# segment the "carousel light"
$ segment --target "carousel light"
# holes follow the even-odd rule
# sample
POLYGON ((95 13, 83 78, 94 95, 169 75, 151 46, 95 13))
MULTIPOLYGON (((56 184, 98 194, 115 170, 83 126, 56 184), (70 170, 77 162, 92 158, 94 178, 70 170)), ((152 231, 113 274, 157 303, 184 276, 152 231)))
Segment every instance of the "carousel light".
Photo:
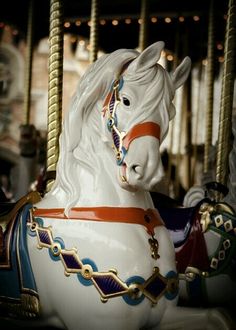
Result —
POLYGON ((105 19, 101 19, 100 22, 101 25, 105 25, 106 24, 106 20, 105 19))
POLYGON ((117 26, 119 23, 119 21, 115 19, 113 20, 112 21, 112 25, 117 26))
POLYGON ((65 22, 64 25, 65 28, 69 28, 71 24, 70 22, 65 22))
POLYGON ((152 23, 157 23, 157 17, 152 17, 151 20, 152 23))
POLYGON ((171 23, 171 21, 172 21, 170 17, 166 17, 165 20, 166 23, 171 23))
POLYGON ((169 61, 173 61, 174 58, 173 55, 169 54, 167 56, 167 60, 169 61))
POLYGON ((185 20, 186 19, 182 16, 179 16, 178 20, 180 21, 178 22, 184 22, 185 20))
POLYGON ((80 26, 81 25, 81 21, 80 20, 76 20, 75 24, 76 26, 80 26))
POLYGON ((80 46, 84 46, 85 44, 85 42, 82 38, 80 41, 79 39, 79 44, 80 46))
POLYGON ((91 48, 90 44, 89 43, 86 47, 89 52, 91 48))
POLYGON ((194 21, 196 22, 200 20, 200 17, 198 15, 194 15, 193 18, 194 21))
POLYGON ((202 61, 202 65, 205 66, 206 66, 208 61, 206 60, 208 59, 203 59, 202 61))
POLYGON ((138 24, 142 24, 142 19, 140 17, 138 20, 138 24))
POLYGON ((132 22, 130 18, 126 18, 125 20, 125 24, 131 24, 131 22, 132 22))
POLYGON ((90 19, 87 23, 88 26, 91 27, 91 22, 90 19))

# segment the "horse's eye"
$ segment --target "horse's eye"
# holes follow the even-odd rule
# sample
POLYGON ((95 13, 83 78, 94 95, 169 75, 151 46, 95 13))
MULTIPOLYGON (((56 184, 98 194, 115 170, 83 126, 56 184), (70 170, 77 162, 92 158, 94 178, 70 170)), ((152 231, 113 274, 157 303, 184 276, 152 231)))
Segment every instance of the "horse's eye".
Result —
POLYGON ((130 102, 128 98, 124 97, 122 99, 124 105, 126 106, 130 106, 130 102))

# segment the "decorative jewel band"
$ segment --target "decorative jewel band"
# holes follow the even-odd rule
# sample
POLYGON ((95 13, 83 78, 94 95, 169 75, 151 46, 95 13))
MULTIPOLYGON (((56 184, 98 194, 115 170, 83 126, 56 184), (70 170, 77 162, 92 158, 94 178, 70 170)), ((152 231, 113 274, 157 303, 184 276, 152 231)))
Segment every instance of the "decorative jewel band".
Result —
POLYGON ((29 230, 28 232, 30 236, 37 236, 38 249, 47 248, 50 256, 55 261, 61 261, 64 267, 65 275, 68 276, 71 274, 77 274, 79 281, 86 286, 92 285, 96 288, 100 295, 102 302, 105 302, 112 298, 121 296, 129 305, 136 305, 142 302, 145 297, 150 300, 152 304, 157 304, 159 300, 163 295, 170 300, 174 299, 178 293, 178 276, 174 271, 170 271, 165 277, 160 274, 158 267, 155 267, 151 276, 146 280, 139 276, 134 276, 130 278, 125 282, 119 278, 115 269, 111 269, 106 272, 99 272, 96 265, 91 259, 80 259, 77 249, 73 248, 69 250, 65 248, 65 244, 61 238, 53 238, 52 229, 51 227, 43 227, 43 219, 39 218, 35 218, 33 222, 28 223, 29 230))

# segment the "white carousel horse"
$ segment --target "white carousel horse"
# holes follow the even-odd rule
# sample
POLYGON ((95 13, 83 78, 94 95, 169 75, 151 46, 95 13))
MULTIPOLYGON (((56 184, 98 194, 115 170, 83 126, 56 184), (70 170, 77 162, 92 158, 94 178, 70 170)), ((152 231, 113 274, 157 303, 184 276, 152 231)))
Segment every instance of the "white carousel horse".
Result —
MULTIPOLYGON (((60 153, 55 184, 49 193, 31 208, 22 211, 31 215, 27 219, 27 247, 35 281, 26 293, 34 295, 35 299, 39 296, 40 310, 36 299, 23 306, 28 309, 27 316, 39 315, 36 324, 42 322, 68 330, 87 329, 110 329, 117 330, 130 329, 230 329, 231 323, 222 311, 214 309, 198 309, 177 307, 178 293, 178 276, 176 272, 174 247, 169 234, 154 206, 149 192, 162 176, 159 148, 168 131, 169 121, 174 115, 173 97, 176 89, 184 83, 190 70, 190 60, 186 57, 173 73, 169 73, 157 63, 164 45, 161 41, 149 47, 141 53, 133 50, 118 50, 97 60, 89 69, 81 80, 65 121, 60 141, 60 153)), ((21 267, 21 274, 25 273, 25 268, 21 267)), ((20 276, 23 284, 26 277, 20 276)), ((17 261, 21 260, 19 251, 17 261)), ((19 232, 24 236, 24 229, 19 232)))

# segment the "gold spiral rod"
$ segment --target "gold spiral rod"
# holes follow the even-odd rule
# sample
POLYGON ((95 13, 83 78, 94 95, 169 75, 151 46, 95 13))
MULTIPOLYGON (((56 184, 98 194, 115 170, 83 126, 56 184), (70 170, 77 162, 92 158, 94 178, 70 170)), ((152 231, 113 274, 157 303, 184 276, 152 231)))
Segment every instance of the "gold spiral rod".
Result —
POLYGON ((148 27, 149 9, 149 0, 142 0, 141 5, 141 10, 140 17, 141 21, 139 35, 139 50, 142 51, 148 46, 148 27))
POLYGON ((230 150, 230 142, 232 127, 232 109, 233 101, 234 79, 235 57, 235 48, 236 40, 235 36, 236 32, 236 0, 229 0, 227 20, 225 37, 224 58, 223 74, 222 83, 221 95, 220 108, 219 129, 218 136, 217 157, 216 162, 216 181, 224 185, 227 185, 228 173, 228 161, 230 150))
POLYGON ((214 47, 215 33, 214 10, 214 0, 211 0, 209 13, 208 36, 208 41, 207 64, 206 71, 207 87, 206 85, 207 91, 207 98, 206 117, 205 134, 204 157, 204 163, 203 170, 206 174, 209 170, 209 159, 210 149, 212 145, 212 137, 213 115, 213 106, 214 84, 214 68, 215 56, 214 47))
POLYGON ((99 21, 98 23, 99 17, 99 0, 92 0, 91 3, 91 19, 90 38, 90 52, 89 59, 90 63, 92 63, 96 61, 98 52, 98 33, 99 21))
POLYGON ((33 9, 34 0, 30 0, 29 3, 28 17, 27 36, 27 51, 26 56, 25 77, 25 83, 24 104, 24 108, 23 115, 24 113, 23 124, 25 125, 29 125, 30 121, 31 92, 32 74, 32 70, 33 48, 33 16, 34 7, 33 9))
MULTIPOLYGON (((50 21, 49 44, 50 49, 49 52, 49 73, 48 96, 48 124, 47 147, 47 173, 51 173, 55 171, 59 155, 59 138, 61 131, 62 105, 63 72, 63 26, 64 28, 63 19, 63 5, 62 0, 51 0, 50 5, 50 21)), ((54 180, 49 180, 47 183, 47 191, 50 190, 54 180)))

